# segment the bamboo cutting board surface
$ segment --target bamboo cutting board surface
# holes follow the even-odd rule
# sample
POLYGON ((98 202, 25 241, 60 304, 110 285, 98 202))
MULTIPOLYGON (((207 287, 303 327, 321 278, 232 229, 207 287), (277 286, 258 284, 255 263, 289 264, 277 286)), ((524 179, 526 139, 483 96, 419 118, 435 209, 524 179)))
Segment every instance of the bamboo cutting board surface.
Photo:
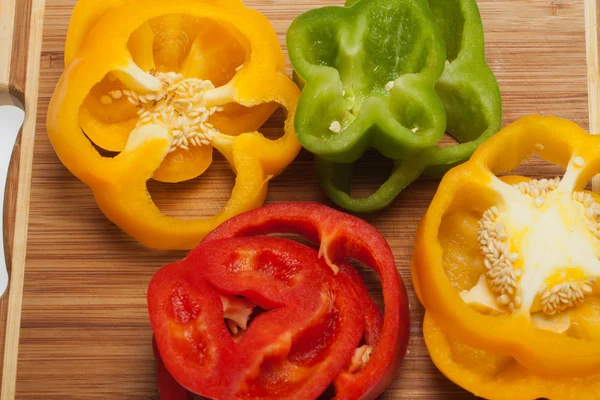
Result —
MULTIPOLYGON (((107 220, 98 209, 89 189, 62 166, 52 148, 45 130, 45 116, 50 97, 63 69, 63 49, 68 22, 75 0, 46 0, 42 31, 40 63, 28 233, 16 380, 16 398, 33 400, 76 399, 158 399, 146 302, 147 284, 156 270, 164 264, 183 257, 184 252, 159 252, 143 248, 107 220)), ((570 119, 588 130, 588 68, 586 62, 586 36, 583 0, 478 0, 485 28, 488 60, 499 81, 503 97, 504 124, 531 113, 551 114, 570 119)), ((414 294, 409 273, 409 267, 414 231, 437 187, 438 180, 422 178, 405 190, 386 211, 363 217, 382 232, 392 247, 398 268, 409 290, 411 318, 411 339, 407 356, 395 381, 381 398, 432 399, 460 399, 473 397, 442 376, 432 364, 423 342, 421 327, 423 310, 414 294)), ((217 158, 206 174, 191 182, 174 186, 150 182, 149 189, 160 208, 168 214, 190 218, 214 214, 227 201, 233 182, 233 175, 222 157, 217 158)), ((317 201, 331 205, 318 186, 311 155, 303 151, 280 177, 271 181, 267 203, 290 201, 317 201)), ((271 21, 285 50, 285 31, 295 16, 311 8, 341 2, 337 0, 248 0, 247 4, 263 12, 271 21)), ((367 156, 356 179, 357 194, 364 194, 383 181, 387 166, 367 156)), ((557 170, 532 159, 520 171, 533 176, 552 176, 557 170)), ((18 0, 26 16, 45 5, 38 0, 18 0)), ((277 112, 266 124, 266 131, 279 133, 283 115, 277 112)), ((364 272, 364 276, 375 298, 381 298, 375 274, 364 272)))

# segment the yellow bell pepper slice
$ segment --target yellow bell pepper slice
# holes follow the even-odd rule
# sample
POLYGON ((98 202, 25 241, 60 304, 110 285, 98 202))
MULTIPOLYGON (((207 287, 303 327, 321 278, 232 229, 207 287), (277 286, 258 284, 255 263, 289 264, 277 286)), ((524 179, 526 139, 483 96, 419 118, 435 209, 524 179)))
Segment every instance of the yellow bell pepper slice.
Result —
POLYGON ((544 376, 529 370, 509 356, 485 351, 468 345, 459 340, 453 339, 439 327, 427 312, 423 324, 423 336, 431 358, 438 369, 453 382, 480 397, 488 399, 501 400, 532 400, 541 398, 552 399, 564 399, 593 400, 600 398, 600 374, 587 375, 578 377, 558 376, 544 376))
MULTIPOLYGON (((566 398, 555 393, 578 393, 579 389, 569 386, 589 375, 600 374, 600 313, 596 311, 600 293, 597 281, 600 275, 600 197, 584 190, 585 186, 600 169, 600 137, 588 134, 574 123, 555 117, 530 116, 515 122, 481 145, 468 162, 451 170, 443 179, 418 229, 412 261, 412 275, 418 297, 426 308, 430 326, 429 349, 435 362, 446 365, 462 357, 471 358, 468 368, 471 372, 481 369, 481 376, 499 362, 491 353, 515 363, 506 371, 531 377, 533 384, 556 378, 559 385, 566 385, 563 392, 550 385, 548 391, 522 391, 540 397, 566 398), (566 169, 563 178, 536 180, 512 176, 497 177, 514 169, 533 153, 566 169), (449 338, 470 348, 478 349, 479 353, 452 349, 453 361, 447 359, 449 345, 433 333, 437 327, 449 338)), ((441 368, 467 389, 482 395, 494 394, 493 379, 489 390, 479 387, 487 382, 483 378, 477 383, 453 370, 441 368)), ((499 393, 491 398, 522 398, 518 391, 523 387, 516 384, 513 397, 504 397, 499 393)))
POLYGON ((256 11, 246 8, 240 1, 182 0, 167 2, 158 0, 104 1, 81 0, 74 11, 65 48, 65 70, 52 97, 47 118, 47 130, 54 149, 65 166, 91 188, 101 209, 109 219, 147 246, 159 249, 190 249, 215 227, 230 217, 262 205, 270 178, 282 172, 301 149, 292 126, 300 89, 285 75, 285 60, 275 33, 267 19, 256 11), (176 182, 197 177, 210 165, 213 146, 225 156, 237 178, 231 197, 221 212, 210 218, 186 221, 166 216, 159 211, 147 192, 146 181, 152 178, 168 182, 176 182), (277 107, 283 107, 287 112, 283 136, 273 141, 256 131, 277 107), (97 147, 119 153, 113 157, 101 155, 97 147))
MULTIPOLYGON (((130 35, 127 46, 135 63, 144 71, 179 72, 186 78, 201 77, 217 86, 225 85, 233 76, 236 68, 243 64, 250 48, 246 38, 235 31, 214 21, 201 19, 188 15, 164 15, 145 22, 130 35)), ((119 99, 111 98, 107 94, 120 93, 126 86, 110 74, 93 88, 80 110, 80 125, 90 140, 103 149, 114 152, 122 151, 133 127, 137 121, 136 107, 128 102, 126 96, 119 95, 119 99)), ((212 163, 212 147, 204 146, 191 152, 178 150, 168 155, 154 175, 153 179, 165 182, 178 182, 194 178, 202 174, 212 163)), ((94 0, 81 0, 76 4, 69 29, 65 52, 65 65, 70 62, 91 27, 110 10, 119 7, 121 1, 98 2, 94 0)), ((251 107, 228 107, 227 119, 235 123, 237 133, 256 131, 277 108, 277 104, 267 103, 251 107)), ((253 14, 256 18, 256 12, 246 9, 241 2, 231 2, 218 5, 253 14)), ((207 120, 222 131, 223 115, 213 114, 207 120)), ((261 21, 267 30, 269 26, 263 16, 261 21)), ((229 134, 233 133, 229 126, 224 129, 229 134)))

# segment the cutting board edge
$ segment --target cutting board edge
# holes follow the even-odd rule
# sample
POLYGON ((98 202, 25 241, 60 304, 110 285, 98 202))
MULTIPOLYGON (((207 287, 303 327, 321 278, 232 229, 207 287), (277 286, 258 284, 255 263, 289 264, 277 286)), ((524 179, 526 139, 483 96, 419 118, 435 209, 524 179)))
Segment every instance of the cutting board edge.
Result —
MULTIPOLYGON (((14 217, 14 242, 11 257, 11 271, 9 292, 3 302, 7 304, 7 312, 4 319, 0 321, 0 331, 5 330, 5 337, 2 368, 2 379, 0 383, 0 400, 15 399, 16 389, 17 366, 26 253, 29 216, 29 205, 35 133, 36 129, 38 92, 45 0, 27 0, 19 3, 20 10, 25 12, 14 12, 16 0, 0 0, 1 9, 6 10, 6 5, 11 4, 15 16, 14 21, 4 18, 0 23, 8 22, 8 26, 0 24, 0 32, 10 32, 14 27, 14 33, 3 38, 11 37, 12 42, 13 70, 24 62, 25 69, 11 75, 12 87, 24 100, 26 115, 21 135, 17 191, 11 195, 15 196, 17 207, 14 217)), ((585 15, 589 116, 589 132, 600 134, 600 74, 598 30, 599 11, 598 0, 585 0, 585 15)), ((600 192, 600 176, 593 179, 594 191, 600 192)), ((0 39, 0 45, 5 43, 0 39)))
POLYGON ((0 40, 0 45, 9 56, 10 64, 4 68, 11 94, 17 97, 23 103, 25 110, 25 118, 15 150, 19 154, 11 159, 19 164, 12 163, 7 185, 6 201, 14 206, 8 218, 4 218, 5 226, 13 228, 8 237, 12 236, 12 245, 6 247, 12 249, 5 259, 10 260, 9 287, 2 304, 3 319, 0 326, 5 342, 0 344, 2 357, 2 376, 0 391, 0 400, 11 400, 15 398, 20 330, 26 254, 34 144, 37 116, 38 91, 44 16, 45 0, 0 0, 0 9, 9 10, 8 14, 13 14, 14 18, 2 18, 0 27, 4 40, 0 40))

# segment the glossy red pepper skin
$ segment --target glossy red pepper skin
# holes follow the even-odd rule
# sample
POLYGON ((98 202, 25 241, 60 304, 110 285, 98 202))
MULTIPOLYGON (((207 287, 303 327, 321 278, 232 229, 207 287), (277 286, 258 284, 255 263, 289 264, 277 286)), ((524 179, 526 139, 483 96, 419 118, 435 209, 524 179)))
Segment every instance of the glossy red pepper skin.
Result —
POLYGON ((359 219, 318 204, 308 203, 289 203, 269 206, 243 214, 221 225, 182 261, 158 270, 149 287, 148 300, 151 320, 160 354, 167 369, 182 386, 194 393, 216 399, 255 398, 317 399, 333 382, 336 399, 374 399, 390 384, 406 350, 409 335, 407 298, 387 242, 376 229, 359 219), (223 308, 219 296, 242 296, 268 311, 256 317, 242 336, 234 341, 224 322, 223 308), (384 296, 385 316, 383 317, 369 296, 360 275, 344 258, 355 258, 380 273, 384 296), (347 368, 356 348, 363 344, 373 346, 372 356, 360 371, 350 373, 347 368), (276 232, 300 234, 321 245, 318 253, 309 247, 287 239, 268 237, 252 237, 276 232))

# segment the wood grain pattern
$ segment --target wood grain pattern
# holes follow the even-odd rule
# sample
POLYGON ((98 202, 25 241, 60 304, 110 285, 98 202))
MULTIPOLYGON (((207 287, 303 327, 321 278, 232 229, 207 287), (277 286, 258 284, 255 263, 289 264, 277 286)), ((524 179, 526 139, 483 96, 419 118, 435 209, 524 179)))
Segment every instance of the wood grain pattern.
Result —
MULTIPOLYGON (((45 116, 50 96, 63 68, 62 55, 68 20, 74 0, 47 0, 39 79, 38 106, 31 192, 31 202, 16 394, 17 399, 157 399, 154 368, 145 298, 148 281, 160 266, 183 256, 183 252, 159 252, 145 249, 105 219, 98 209, 88 188, 72 176, 60 163, 53 151, 45 131, 45 116)), ((478 0, 485 27, 488 59, 500 83, 504 101, 504 123, 532 113, 551 114, 571 119, 588 129, 588 90, 583 0, 478 0)), ((435 399, 464 399, 473 397, 443 377, 431 363, 421 333, 423 311, 414 294, 409 273, 410 256, 415 228, 437 188, 437 180, 422 178, 403 192, 386 211, 364 217, 385 235, 393 249, 398 268, 410 292, 411 340, 407 356, 395 382, 381 398, 435 399)), ((198 179, 176 187, 152 182, 148 188, 161 208, 170 215, 194 217, 212 214, 228 199, 233 177, 223 158, 217 158, 207 173, 198 179)), ((314 173, 312 156, 303 151, 289 168, 271 184, 267 202, 300 201, 319 201, 331 205, 320 189, 314 173)), ((285 32, 293 18, 303 11, 329 3, 324 0, 249 0, 248 4, 260 10, 272 21, 281 43, 285 46, 285 32)), ((374 189, 387 165, 367 155, 355 179, 358 195, 374 189)), ((557 169, 532 158, 520 170, 536 177, 557 174, 557 169)), ((373 273, 364 272, 364 276, 374 297, 378 298, 378 283, 373 273)), ((266 124, 267 130, 278 131, 282 117, 279 112, 266 124)))
MULTIPOLYGON (((14 100, 9 93, 10 67, 11 63, 12 43, 14 24, 15 5, 13 0, 0 0, 0 106, 9 106, 14 104, 14 100)), ((6 335, 8 307, 8 302, 5 295, 4 299, 0 304, 0 361, 0 377, 2 376, 3 370, 4 351, 6 335)), ((12 243, 12 235, 14 231, 14 208, 7 206, 4 219, 10 223, 3 232, 9 236, 1 238, 5 244, 12 243)), ((18 185, 13 185, 9 188, 9 182, 13 182, 12 179, 7 182, 7 190, 5 193, 5 199, 12 199, 16 197, 10 195, 15 192, 18 185)), ((9 260, 9 256, 5 256, 5 260, 8 270, 9 260)), ((11 200, 10 204, 15 204, 11 200)))
MULTIPOLYGON (((598 6, 598 0, 585 0, 585 16, 586 38, 587 64, 588 68, 589 124, 590 126, 589 131, 594 134, 600 134, 600 61, 598 39, 599 39, 598 20, 600 10, 598 6)), ((597 193, 600 193, 600 174, 592 179, 592 190, 597 193)))
POLYGON ((0 305, 0 370, 2 377, 0 395, 1 399, 14 399, 16 390, 16 372, 18 356, 24 275, 30 198, 33 148, 36 130, 37 92, 38 87, 44 0, 0 0, 0 83, 0 97, 4 96, 5 101, 0 100, 0 105, 7 104, 25 108, 26 114, 24 123, 15 144, 10 162, 5 191, 5 206, 3 213, 5 258, 10 280, 9 287, 0 305))
POLYGON ((14 28, 15 2, 12 0, 2 0, 0 3, 0 79, 0 89, 4 92, 8 90, 8 86, 10 74, 10 66, 12 51, 12 41, 14 28))

